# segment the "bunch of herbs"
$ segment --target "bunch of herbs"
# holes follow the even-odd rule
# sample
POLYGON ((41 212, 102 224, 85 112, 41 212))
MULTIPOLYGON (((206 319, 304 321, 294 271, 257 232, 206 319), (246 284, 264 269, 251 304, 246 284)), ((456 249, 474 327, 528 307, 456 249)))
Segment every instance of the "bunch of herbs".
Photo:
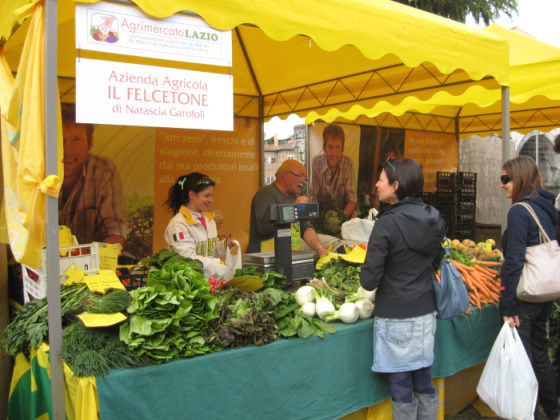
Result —
POLYGON ((112 367, 125 369, 146 366, 152 363, 148 357, 131 352, 125 343, 119 339, 119 327, 88 328, 81 322, 74 322, 64 330, 61 357, 72 369, 74 375, 80 377, 86 376, 103 375, 107 374, 112 367))
MULTIPOLYGON (((38 349, 42 342, 47 339, 48 333, 48 308, 47 297, 40 299, 35 299, 28 302, 23 306, 21 310, 16 312, 14 318, 4 331, 3 341, 3 345, 7 353, 15 358, 19 353, 23 353, 28 360, 31 348, 38 349)), ((89 292, 87 286, 80 284, 74 284, 68 286, 62 285, 60 294, 61 302, 61 315, 63 319, 72 312, 83 310, 84 302, 84 298, 89 292)))

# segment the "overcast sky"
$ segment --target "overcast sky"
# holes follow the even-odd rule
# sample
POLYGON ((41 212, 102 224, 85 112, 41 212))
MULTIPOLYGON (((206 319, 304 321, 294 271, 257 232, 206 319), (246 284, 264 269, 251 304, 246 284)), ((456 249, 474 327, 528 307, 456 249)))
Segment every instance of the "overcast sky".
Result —
MULTIPOLYGON (((511 19, 506 16, 500 18, 495 22, 508 29, 518 27, 539 40, 550 44, 560 48, 560 32, 558 29, 558 24, 560 17, 560 0, 517 0, 518 4, 518 15, 514 15, 511 19)), ((471 20, 468 24, 476 26, 471 20)))
MULTIPOLYGON (((545 42, 560 48, 560 0, 518 0, 518 15, 515 14, 511 19, 506 16, 500 18, 494 22, 508 29, 518 27, 530 35, 541 41, 545 42)), ((280 138, 285 138, 293 134, 293 126, 304 123, 305 120, 294 115, 283 121, 276 117, 272 119, 270 123, 265 123, 265 138, 270 137, 277 133, 280 138)), ((477 27, 472 20, 467 20, 467 24, 477 27)), ((485 25, 478 25, 479 28, 485 25)))

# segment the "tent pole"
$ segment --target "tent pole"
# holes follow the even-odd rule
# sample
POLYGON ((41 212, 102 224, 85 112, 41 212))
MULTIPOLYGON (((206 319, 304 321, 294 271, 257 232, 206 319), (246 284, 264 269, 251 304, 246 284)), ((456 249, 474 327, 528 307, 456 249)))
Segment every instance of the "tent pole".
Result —
MULTIPOLYGON (((509 160, 510 152, 510 92, 508 86, 502 86, 502 164, 509 160)), ((507 225, 507 214, 509 207, 509 200, 503 195, 501 210, 501 229, 503 233, 507 225)))
MULTIPOLYGON (((46 243, 47 277, 48 320, 49 334, 51 378, 52 419, 65 420, 65 395, 63 363, 60 357, 62 344, 61 310, 60 287, 59 279, 60 275, 59 255, 58 220, 58 199, 46 196, 46 243)), ((57 53, 58 7, 57 0, 46 0, 45 5, 45 62, 44 115, 46 176, 57 174, 57 110, 58 106, 57 59, 57 53)))

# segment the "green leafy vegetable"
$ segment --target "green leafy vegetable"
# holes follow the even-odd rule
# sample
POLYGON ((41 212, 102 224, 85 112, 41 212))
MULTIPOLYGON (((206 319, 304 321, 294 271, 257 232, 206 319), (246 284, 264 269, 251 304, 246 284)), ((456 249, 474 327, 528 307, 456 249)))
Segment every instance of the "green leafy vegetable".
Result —
POLYGON ((268 287, 279 288, 285 286, 286 282, 286 276, 272 270, 263 273, 259 271, 256 266, 249 266, 236 270, 235 277, 250 276, 255 276, 260 277, 263 282, 263 288, 270 288, 268 287))
POLYGON ((210 293, 210 285, 205 276, 195 270, 186 261, 175 265, 167 264, 160 270, 153 270, 148 274, 147 286, 131 291, 133 300, 127 311, 130 315, 128 319, 120 328, 120 337, 128 346, 130 350, 140 355, 147 355, 154 363, 158 363, 214 352, 222 349, 218 344, 208 341, 203 337, 208 336, 208 322, 216 317, 216 297, 210 293))
MULTIPOLYGON (((43 341, 47 339, 48 325, 48 312, 47 297, 41 299, 35 299, 25 304, 22 309, 16 313, 13 320, 6 328, 4 332, 3 345, 7 353, 14 357, 21 352, 28 360, 31 348, 37 349, 43 341)), ((66 286, 61 286, 61 313, 62 319, 71 312, 81 309, 84 304, 84 298, 89 292, 86 285, 81 284, 66 286)))
POLYGON ((184 257, 177 253, 168 249, 161 249, 160 251, 149 257, 142 259, 142 264, 147 267, 162 268, 167 264, 173 265, 178 264, 185 263, 185 262, 189 264, 191 268, 200 273, 203 273, 203 265, 201 261, 194 259, 184 257))
POLYGON ((323 233, 341 238, 341 224, 346 218, 342 209, 338 205, 338 204, 331 194, 327 193, 318 200, 320 211, 319 218, 313 220, 312 223, 315 229, 319 233, 323 233))
POLYGON ((360 285, 361 264, 353 263, 347 261, 341 258, 334 258, 322 265, 318 272, 315 273, 315 277, 319 279, 323 278, 327 281, 328 285, 342 291, 351 292, 355 292, 360 285))

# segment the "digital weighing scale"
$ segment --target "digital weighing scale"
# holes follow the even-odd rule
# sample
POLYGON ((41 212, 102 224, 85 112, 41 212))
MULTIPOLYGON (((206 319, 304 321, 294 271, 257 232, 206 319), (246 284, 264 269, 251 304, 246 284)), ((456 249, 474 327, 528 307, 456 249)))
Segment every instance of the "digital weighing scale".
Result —
POLYGON ((319 215, 319 203, 304 203, 299 204, 272 204, 267 211, 266 217, 266 221, 275 225, 274 244, 274 251, 266 252, 243 254, 243 266, 256 266, 259 271, 264 272, 273 270, 286 276, 286 285, 290 285, 296 280, 300 280, 311 279, 315 270, 314 260, 314 256, 313 252, 296 251, 291 250, 291 224, 304 219, 317 218, 319 215))

